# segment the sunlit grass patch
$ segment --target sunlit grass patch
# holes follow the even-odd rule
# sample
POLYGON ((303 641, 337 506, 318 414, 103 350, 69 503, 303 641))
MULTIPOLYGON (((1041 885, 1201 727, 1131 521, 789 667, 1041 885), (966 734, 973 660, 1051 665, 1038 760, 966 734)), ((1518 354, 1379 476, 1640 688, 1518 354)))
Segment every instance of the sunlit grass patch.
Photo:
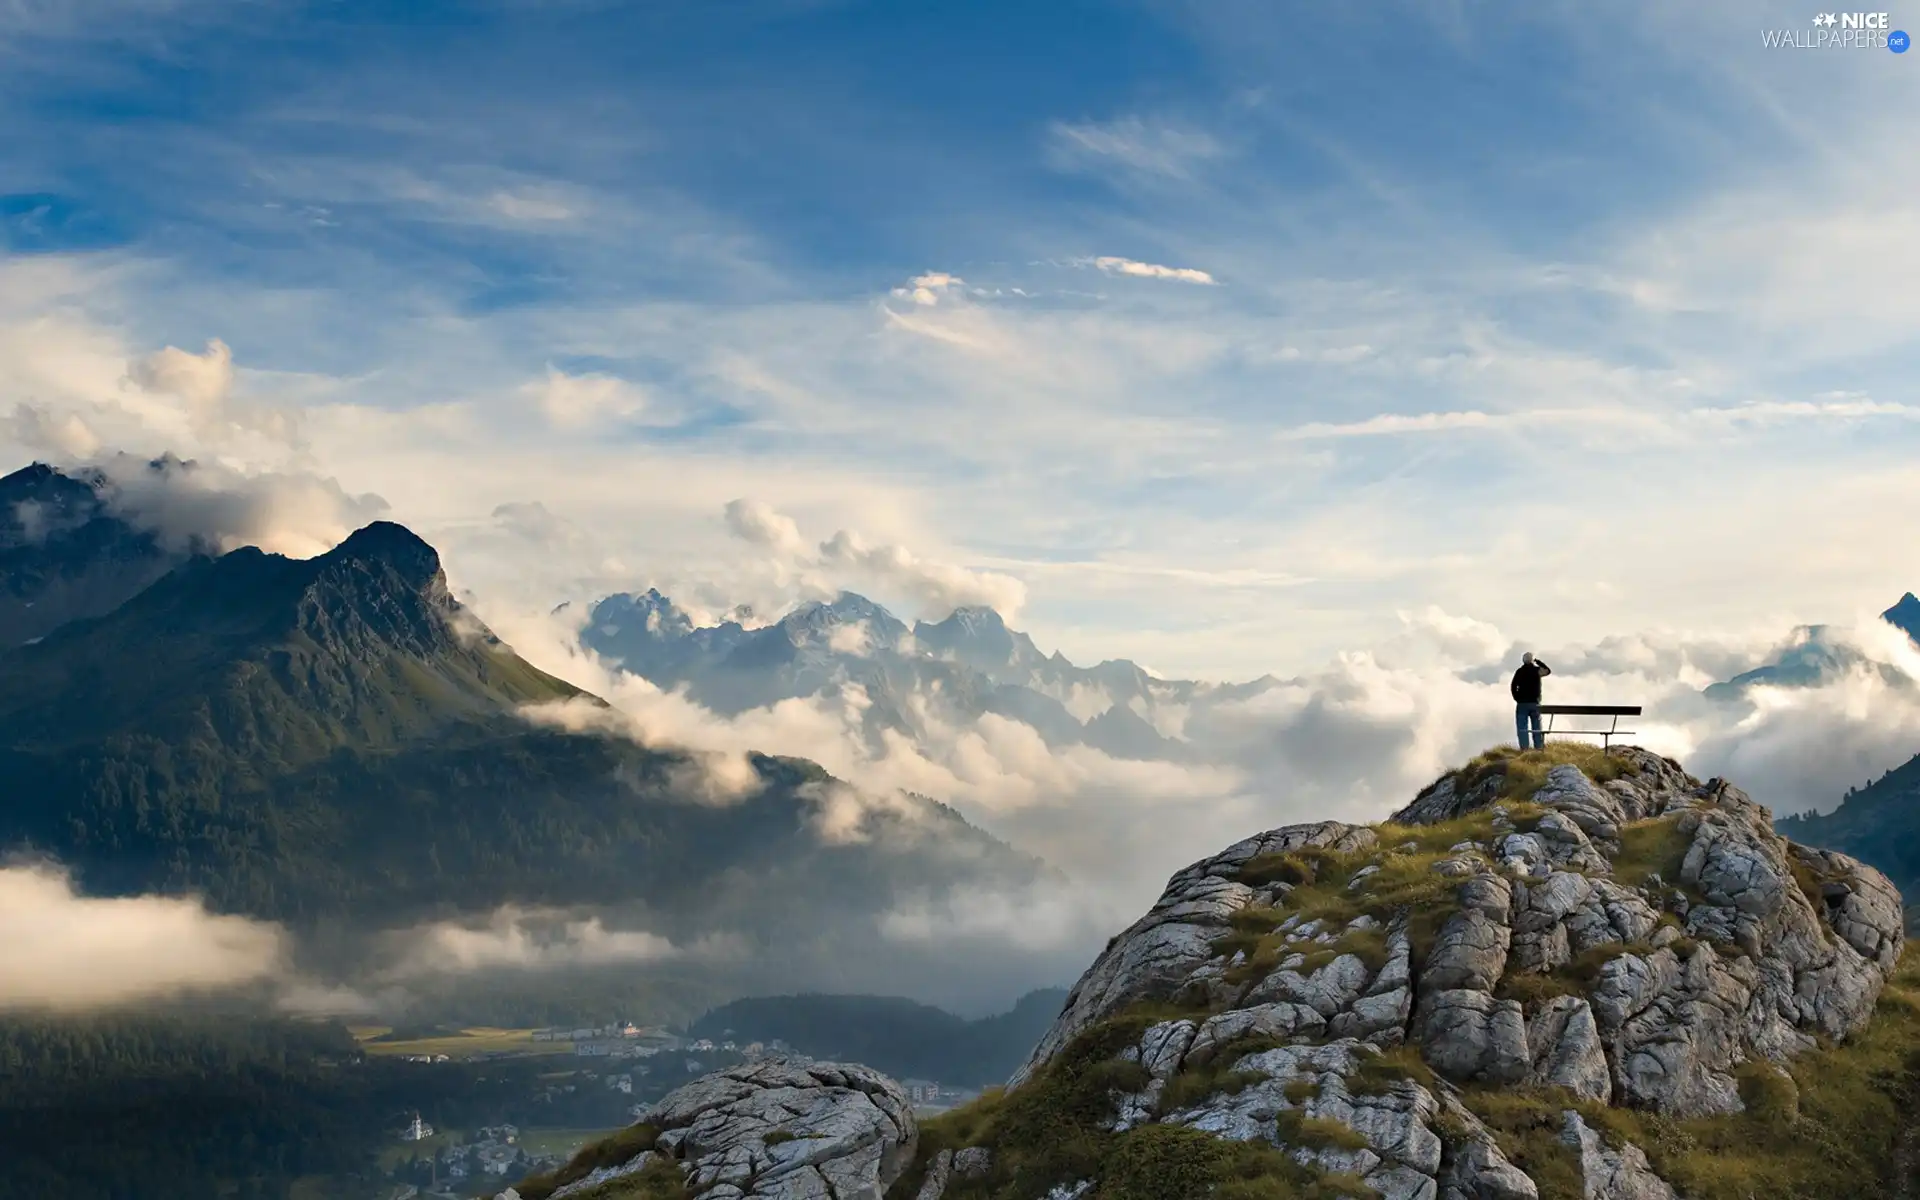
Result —
MULTIPOLYGON (((1475 809, 1451 820, 1429 824, 1402 824, 1387 822, 1376 826, 1380 847, 1386 854, 1444 855, 1453 846, 1466 841, 1489 843, 1496 833, 1495 816, 1490 806, 1475 809), (1402 851, 1410 842, 1413 848, 1402 851)), ((1512 800, 1502 804, 1514 826, 1522 830, 1529 829, 1546 810, 1528 801, 1512 800)))
POLYGON ((1569 765, 1577 767, 1597 784, 1624 777, 1631 772, 1631 763, 1624 753, 1611 752, 1583 742, 1562 741, 1549 743, 1544 749, 1523 751, 1514 746, 1498 746, 1485 751, 1454 772, 1456 793, 1472 793, 1497 777, 1498 782, 1492 797, 1495 801, 1509 802, 1528 799, 1546 783, 1548 773, 1556 766, 1569 765))
MULTIPOLYGON (((658 1131, 650 1125, 636 1124, 585 1146, 564 1165, 549 1173, 531 1176, 514 1186, 524 1200, 545 1200, 556 1190, 584 1178, 595 1170, 626 1164, 654 1146, 658 1131)), ((651 1196, 655 1193, 637 1192, 608 1194, 615 1195, 651 1196)), ((673 1180, 677 1183, 680 1178, 678 1170, 674 1168, 673 1180)), ((677 1194, 661 1193, 663 1199, 677 1194)))
MULTIPOLYGON (((1139 1091, 1149 1079, 1142 1067, 1116 1058, 1162 1015, 1157 1010, 1132 1011, 1088 1029, 1014 1093, 990 1092, 971 1103, 923 1121, 915 1160, 888 1191, 888 1200, 912 1200, 923 1183, 928 1163, 941 1151, 980 1145, 993 1149, 991 1169, 982 1177, 951 1180, 947 1200, 1040 1200, 1053 1186, 1096 1179, 1102 1199, 1212 1196, 1216 1200, 1368 1200, 1376 1193, 1357 1181, 1326 1177, 1265 1142, 1235 1142, 1181 1126, 1150 1122, 1120 1134, 1110 1130, 1118 1093, 1139 1091)), ((1163 1115, 1206 1098, 1254 1085, 1262 1077, 1234 1069, 1244 1055, 1277 1046, 1275 1039, 1251 1036, 1223 1045, 1217 1055, 1168 1081, 1159 1107, 1163 1115)), ((1319 1144, 1343 1135, 1314 1124, 1301 1135, 1319 1144)))
POLYGON ((1620 829, 1620 851, 1612 859, 1613 879, 1626 886, 1640 887, 1656 874, 1668 886, 1680 886, 1682 865, 1693 838, 1678 829, 1680 813, 1625 824, 1620 829))

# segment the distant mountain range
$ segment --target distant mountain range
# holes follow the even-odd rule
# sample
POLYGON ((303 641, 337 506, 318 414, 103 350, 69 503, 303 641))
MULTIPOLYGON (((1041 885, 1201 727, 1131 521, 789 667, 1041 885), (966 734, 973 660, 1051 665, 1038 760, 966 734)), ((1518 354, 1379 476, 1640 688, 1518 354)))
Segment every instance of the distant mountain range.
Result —
MULTIPOLYGON (((886 732, 937 745, 938 726, 965 727, 992 713, 1028 724, 1053 748, 1085 745, 1122 758, 1184 762, 1236 762, 1247 753, 1243 731, 1222 718, 1230 705, 1282 685, 1271 676, 1235 685, 1157 679, 1132 662, 1118 659, 1082 669, 1058 654, 1042 654, 1026 634, 1010 629, 990 608, 960 608, 941 622, 907 625, 876 603, 848 592, 831 603, 808 603, 769 625, 751 629, 734 620, 702 627, 658 590, 609 596, 592 607, 580 641, 610 662, 666 688, 684 688, 692 699, 728 716, 793 698, 845 699, 852 688, 861 692, 864 729, 877 751, 886 732)), ((1781 827, 1796 840, 1852 852, 1904 882, 1920 883, 1920 757, 1865 791, 1850 796, 1837 813, 1781 827)), ((1827 625, 1802 626, 1774 660, 1704 690, 1711 700, 1736 702, 1755 686, 1814 687, 1869 664, 1897 688, 1915 684, 1892 664, 1874 664, 1827 625)), ((1910 592, 1881 616, 1920 644, 1920 599, 1910 592)))
POLYGON ((733 803, 711 803, 698 786, 700 765, 683 753, 645 747, 623 737, 536 725, 519 714, 526 705, 602 702, 524 662, 450 597, 436 551, 401 525, 377 521, 317 558, 296 561, 250 548, 167 563, 166 553, 101 508, 94 484, 37 466, 0 480, 0 497, 11 498, 6 584, 21 643, 0 656, 0 850, 48 854, 76 868, 90 892, 200 891, 219 909, 307 924, 338 920, 381 925, 513 905, 641 905, 661 932, 691 933, 716 925, 801 935, 832 918, 880 913, 898 897, 965 883, 1031 880, 1042 868, 934 802, 908 798, 869 812, 856 840, 826 837, 816 823, 830 777, 810 761, 751 756, 760 787, 733 803))
POLYGON ((714 1009, 689 1025, 688 1036, 744 1041, 779 1039, 801 1053, 828 1060, 861 1062, 901 1079, 919 1079, 966 1087, 999 1085, 1019 1067, 1061 1010, 1068 994, 1065 988, 1040 989, 1021 997, 1009 1012, 970 1021, 942 1009, 898 997, 810 994, 739 999, 714 1009))
MULTIPOLYGON (((1848 790, 1835 810, 1786 816, 1775 823, 1781 833, 1799 842, 1847 852, 1883 870, 1909 895, 1920 889, 1920 753, 1862 788, 1848 790)), ((1892 686, 1909 688, 1916 682, 1890 664, 1872 663, 1850 645, 1830 639, 1827 626, 1812 625, 1796 631, 1796 641, 1774 661, 1705 690, 1714 699, 1736 699, 1752 686, 1812 687, 1868 664, 1892 686)), ((1880 616, 1920 645, 1920 598, 1909 592, 1880 616)))
POLYGON ((1124 759, 1186 761, 1204 753, 1216 709, 1281 686, 1271 675, 1237 685, 1158 679, 1130 660, 1111 660, 1083 669, 1056 652, 1047 656, 990 608, 960 607, 940 622, 907 625, 866 597, 846 592, 832 602, 805 604, 770 625, 750 629, 735 621, 699 627, 670 598, 653 591, 609 596, 592 606, 581 643, 618 666, 665 688, 683 687, 700 704, 728 716, 798 697, 843 698, 851 688, 863 693, 865 732, 877 744, 885 731, 923 739, 935 724, 966 726, 991 713, 1030 725, 1053 747, 1086 745, 1124 759))
MULTIPOLYGON (((1737 699, 1753 686, 1813 687, 1864 665, 1870 665, 1891 685, 1905 687, 1914 683, 1890 664, 1870 663, 1854 646, 1833 640, 1831 626, 1810 625, 1797 628, 1789 646, 1773 661, 1705 689, 1707 697, 1718 700, 1737 699)), ((1916 644, 1920 644, 1920 599, 1910 592, 1880 616, 1882 620, 1906 633, 1916 644)))

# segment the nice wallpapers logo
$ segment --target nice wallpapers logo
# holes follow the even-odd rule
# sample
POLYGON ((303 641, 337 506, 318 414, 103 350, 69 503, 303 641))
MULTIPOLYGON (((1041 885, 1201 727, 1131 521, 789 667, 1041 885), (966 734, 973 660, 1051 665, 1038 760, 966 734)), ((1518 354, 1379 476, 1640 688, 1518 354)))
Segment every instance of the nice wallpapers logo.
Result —
POLYGON ((1897 54, 1905 53, 1910 48, 1910 37, 1905 31, 1891 28, 1890 14, 1883 12, 1853 12, 1843 13, 1824 12, 1813 15, 1809 28, 1763 30, 1763 45, 1771 49, 1886 49, 1897 54))

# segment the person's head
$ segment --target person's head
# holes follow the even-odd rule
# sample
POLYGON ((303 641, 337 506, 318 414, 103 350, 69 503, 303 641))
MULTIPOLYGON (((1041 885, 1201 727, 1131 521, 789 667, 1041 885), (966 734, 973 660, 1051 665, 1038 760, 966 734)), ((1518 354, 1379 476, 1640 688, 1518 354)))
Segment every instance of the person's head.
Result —
POLYGON ((1534 662, 1534 657, 1531 652, 1524 652, 1522 658, 1524 665, 1530 665, 1534 662))

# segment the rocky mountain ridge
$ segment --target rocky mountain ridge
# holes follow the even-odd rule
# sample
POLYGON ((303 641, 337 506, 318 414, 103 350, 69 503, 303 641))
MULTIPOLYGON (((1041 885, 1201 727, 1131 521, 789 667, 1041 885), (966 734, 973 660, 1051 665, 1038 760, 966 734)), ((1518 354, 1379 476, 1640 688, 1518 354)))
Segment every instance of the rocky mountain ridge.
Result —
POLYGON ((823 833, 823 814, 838 784, 814 763, 752 754, 734 804, 711 803, 698 757, 598 729, 528 718, 529 707, 571 704, 588 712, 604 703, 523 660, 450 596, 437 551, 401 524, 371 522, 322 555, 296 560, 250 547, 190 558, 108 613, 66 623, 29 643, 0 651, 0 849, 56 857, 103 894, 198 891, 219 909, 305 924, 344 919, 359 925, 490 911, 501 905, 629 906, 663 932, 693 938, 718 921, 779 927, 787 941, 847 919, 862 928, 900 895, 1033 877, 1040 866, 928 800, 871 806, 848 836, 823 833), (793 889, 797 902, 769 909, 732 884, 743 877, 793 889))
POLYGON ((1381 827, 1324 822, 1269 830, 1175 874, 1151 911, 1113 939, 1077 983, 1055 1023, 1002 1094, 909 1128, 870 1121, 844 1152, 860 1169, 823 1191, 788 1171, 783 1112, 811 1113, 822 1088, 769 1065, 771 1092, 754 1080, 703 1081, 649 1114, 632 1134, 650 1154, 613 1153, 592 1182, 579 1166, 521 1189, 520 1197, 855 1197, 900 1200, 1372 1197, 1412 1200, 1652 1200, 1770 1195, 1908 1195, 1920 1156, 1912 1099, 1920 1083, 1920 994, 1896 971, 1904 946, 1900 896, 1881 873, 1845 856, 1795 845, 1773 833, 1767 811, 1725 780, 1700 781, 1645 750, 1566 747, 1543 753, 1495 752, 1437 781, 1381 827), (707 1104, 692 1133, 667 1136, 688 1104, 710 1094, 749 1104, 745 1112, 707 1104))
POLYGON ((703 627, 659 591, 609 596, 595 605, 581 634, 582 644, 621 668, 667 688, 685 686, 693 699, 728 716, 795 697, 838 697, 853 687, 861 691, 866 731, 878 747, 883 730, 923 738, 928 722, 967 725, 990 713, 1031 725, 1052 747, 1087 745, 1122 758, 1181 761, 1194 757, 1215 707, 1246 699, 1280 684, 1270 676, 1236 685, 1160 679, 1124 658, 1080 668, 1059 653, 1045 654, 990 607, 961 607, 940 621, 906 624, 868 598, 845 592, 830 603, 807 603, 770 624, 751 629, 734 620, 703 627))
POLYGON ((190 555, 185 549, 167 546, 151 531, 138 528, 111 509, 107 481, 97 472, 64 473, 46 464, 36 463, 0 478, 0 649, 30 642, 71 621, 104 615, 160 578, 190 555))

